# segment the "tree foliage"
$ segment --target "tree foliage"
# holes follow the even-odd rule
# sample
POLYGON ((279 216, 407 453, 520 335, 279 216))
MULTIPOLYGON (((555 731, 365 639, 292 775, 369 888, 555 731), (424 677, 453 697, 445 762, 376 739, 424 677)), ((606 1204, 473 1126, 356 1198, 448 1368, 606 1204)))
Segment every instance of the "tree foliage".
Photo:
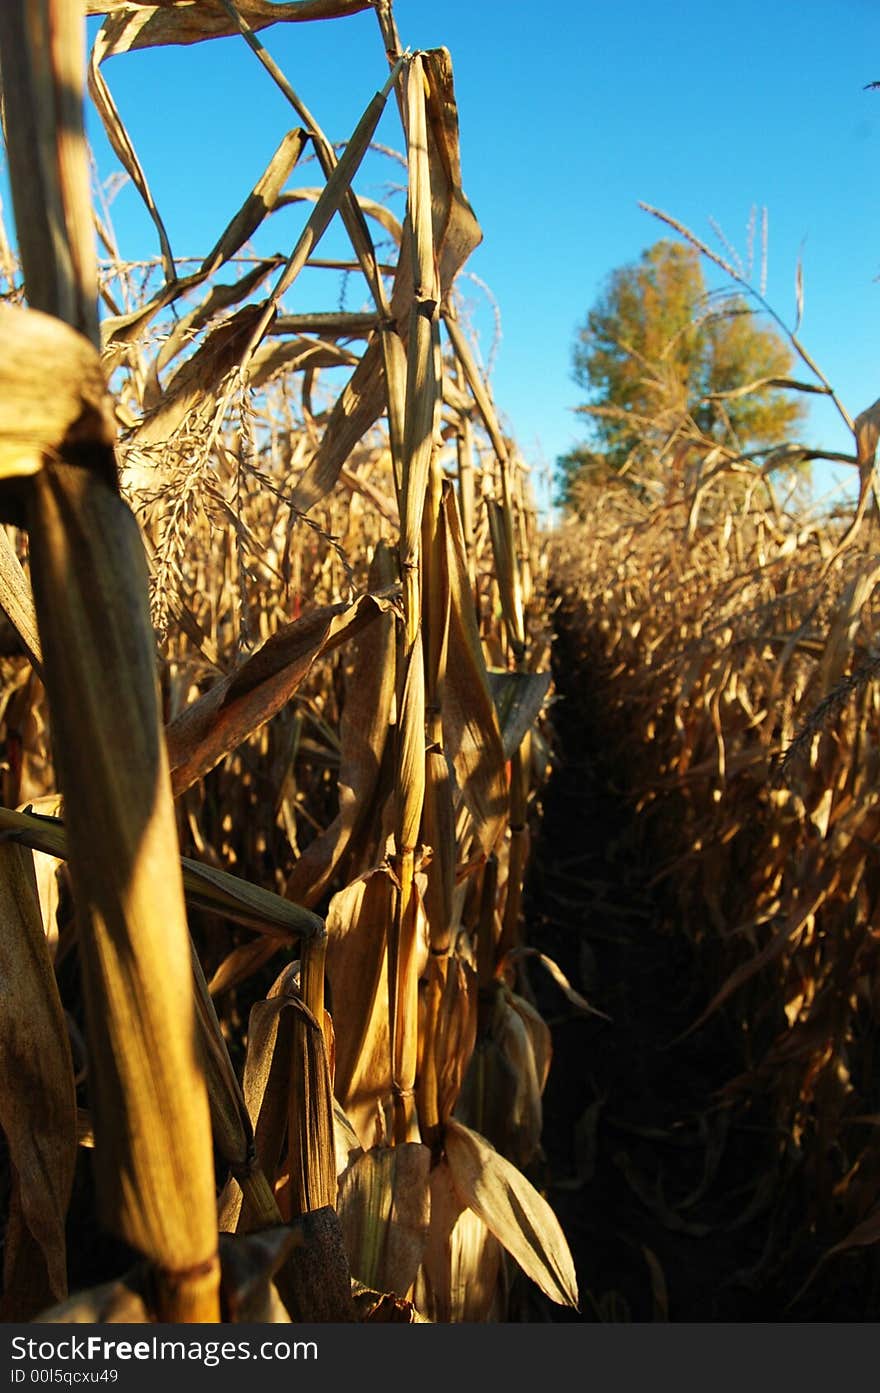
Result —
POLYGON ((803 418, 803 403, 778 385, 791 371, 793 359, 787 344, 771 325, 762 324, 742 294, 708 292, 698 251, 687 244, 662 239, 645 251, 638 262, 615 269, 579 331, 573 354, 574 379, 588 396, 578 409, 590 422, 586 441, 559 460, 560 501, 574 505, 580 481, 624 476, 638 489, 656 492, 686 470, 715 459, 731 459, 784 442, 803 418))

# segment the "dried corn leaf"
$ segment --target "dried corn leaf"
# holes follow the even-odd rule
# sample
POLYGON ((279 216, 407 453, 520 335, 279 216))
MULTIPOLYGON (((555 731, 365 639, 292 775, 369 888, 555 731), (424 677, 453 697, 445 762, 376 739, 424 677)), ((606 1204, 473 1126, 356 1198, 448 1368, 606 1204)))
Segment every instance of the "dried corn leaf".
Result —
MULTIPOLYGON (((243 1081, 244 1099, 254 1132, 257 1156, 262 1170, 273 1189, 280 1170, 287 1120, 290 1080, 293 1012, 299 1004, 291 969, 287 967, 276 983, 277 994, 254 1004, 249 1016, 247 1049, 243 1081)), ((227 1183, 219 1202, 219 1227, 224 1231, 246 1232, 253 1227, 257 1217, 244 1202, 241 1187, 233 1175, 227 1183)))
POLYGON ((449 1162, 442 1156, 430 1173, 431 1222, 422 1263, 413 1289, 413 1301, 430 1321, 440 1323, 486 1322, 503 1318, 500 1299, 503 1287, 503 1247, 480 1217, 464 1203, 454 1183, 449 1162))
POLYGON ((531 1035, 521 1014, 516 1010, 506 989, 497 986, 487 1030, 473 1051, 455 1112, 456 1117, 482 1136, 503 1155, 519 1166, 525 1166, 534 1158, 540 1140, 543 1116, 541 1099, 542 1089, 531 1035))
POLYGON ((48 454, 54 458, 92 446, 107 460, 107 483, 116 483, 110 451, 116 435, 113 412, 98 352, 86 337, 51 315, 13 305, 0 305, 0 480, 38 472, 48 454))
POLYGON ((217 1016, 207 988, 199 959, 193 945, 191 956, 194 982, 199 1049, 204 1069, 214 1138, 218 1150, 246 1195, 258 1228, 281 1223, 282 1217, 267 1181, 257 1162, 253 1128, 241 1088, 233 1068, 217 1016))
MULTIPOLYGON (((338 780, 339 813, 327 830, 312 841, 296 863, 286 884, 285 895, 300 904, 311 905, 318 901, 359 827, 380 812, 375 799, 390 723, 395 686, 395 625, 392 613, 386 612, 355 639, 351 661, 346 671, 345 698, 340 726, 341 753, 338 780)), ((389 582, 390 555, 386 549, 380 549, 370 574, 371 584, 380 586, 389 582)))
POLYGON ((286 1162, 287 1180, 281 1194, 284 1210, 292 1217, 329 1207, 335 1207, 337 1184, 336 1176, 335 1135, 331 1081, 324 1032, 316 1017, 302 1005, 293 1016, 288 1097, 288 1124, 286 1162))
POLYGON ((385 401, 385 378, 381 345, 377 339, 369 343, 352 376, 334 403, 318 449, 306 470, 298 481, 292 497, 293 507, 305 513, 328 493, 337 481, 340 470, 356 446, 382 413, 385 401))
POLYGON ((521 1018, 530 1035, 539 1090, 543 1093, 548 1078, 552 1060, 553 1051, 551 1031, 544 1019, 532 1004, 514 992, 509 992, 508 997, 511 1006, 521 1018))
POLYGON ((11 1195, 4 1242, 4 1292, 0 1305, 0 1320, 15 1321, 31 1320, 44 1306, 67 1295, 65 1224, 76 1159, 76 1105, 71 1052, 65 1020, 44 935, 31 854, 22 848, 0 844, 0 1121, 8 1152, 11 1181, 11 1195))
MULTIPOLYGON (((126 314, 108 319, 101 326, 105 366, 115 365, 119 358, 113 347, 130 342, 165 307, 202 284, 233 256, 278 205, 282 189, 301 155, 307 136, 302 129, 296 128, 285 135, 263 174, 198 270, 187 277, 169 280, 148 303, 126 314)), ((203 303, 176 321, 154 364, 153 373, 171 360, 216 313, 245 298, 278 263, 278 258, 263 260, 233 284, 213 287, 203 303)), ((158 390, 154 379, 152 390, 158 390)))
POLYGON ((265 218, 276 206, 286 182, 301 156, 308 134, 300 127, 286 133, 266 169, 237 213, 202 263, 200 274, 207 277, 213 274, 240 249, 257 230, 265 218))
POLYGON ((281 947, 283 941, 264 939, 248 943, 232 950, 222 961, 214 972, 208 985, 211 996, 218 996, 245 980, 261 969, 281 947))
POLYGON ((429 988, 436 982, 437 999, 436 1012, 430 1028, 431 1061, 423 1060, 420 1064, 420 1075, 432 1069, 435 1078, 437 1123, 443 1124, 456 1105, 473 1052, 477 1029, 477 982, 475 970, 459 958, 432 954, 427 967, 427 981, 429 988))
POLYGON ((548 671, 536 673, 528 672, 513 672, 490 669, 487 674, 489 686, 497 710, 505 756, 510 759, 519 748, 544 706, 552 681, 552 673, 548 671))
MULTIPOLYGON (((192 0, 85 0, 84 8, 86 15, 107 15, 105 45, 106 57, 142 48, 166 44, 186 45, 206 39, 236 34, 240 31, 235 21, 219 4, 196 6, 192 0)), ((297 22, 345 17, 370 7, 370 0, 263 0, 238 0, 236 10, 255 32, 277 22, 297 22)))
POLYGON ((482 233, 475 215, 462 187, 458 115, 455 97, 451 58, 447 48, 438 48, 421 53, 426 90, 426 109, 433 223, 433 242, 437 252, 440 287, 444 294, 450 289, 456 276, 472 252, 482 242, 482 233))
POLYGON ((538 960, 571 1004, 579 1011, 609 1021, 611 1017, 591 1005, 571 984, 556 962, 548 956, 531 947, 522 947, 511 950, 506 956, 511 961, 524 957, 534 958, 538 960))
POLYGON ((356 1132, 338 1100, 333 1099, 334 1126, 334 1141, 337 1177, 342 1175, 363 1151, 356 1132))
POLYGON ((552 1301, 577 1308, 578 1294, 574 1267, 565 1237, 552 1209, 520 1172, 478 1135, 454 1119, 450 1119, 446 1129, 445 1150, 454 1186, 463 1202, 475 1212, 530 1277, 552 1301))
MULTIPOLYGON (((295 937, 311 937, 323 933, 323 922, 319 916, 261 887, 214 867, 201 864, 188 858, 181 858, 185 896, 190 904, 285 941, 295 937)), ((5 837, 64 861, 68 856, 68 841, 64 823, 56 817, 0 808, 0 829, 5 837)), ((270 952, 276 950, 277 945, 270 945, 270 952)))
MULTIPOLYGON (((403 237, 403 229, 399 221, 385 205, 360 195, 354 195, 358 206, 363 213, 374 218, 399 246, 403 237)), ((315 202, 320 197, 322 189, 301 187, 284 194, 279 200, 278 206, 283 207, 303 201, 315 202)), ((370 315, 370 328, 378 328, 378 318, 374 315, 370 315)))
POLYGON ((327 913, 327 970, 336 1035, 336 1071, 335 1092, 365 1150, 375 1145, 377 1118, 382 1119, 392 1088, 388 1001, 387 938, 394 911, 396 888, 387 870, 377 868, 333 896, 327 913))
POLYGON ((407 1297, 422 1260, 430 1217, 428 1182, 431 1160, 430 1149, 419 1143, 406 1143, 395 1147, 382 1146, 373 1148, 360 1155, 340 1178, 338 1210, 354 1277, 367 1287, 407 1297))
POLYGON ((265 305, 257 304, 244 306, 210 331, 194 354, 183 363, 168 383, 156 408, 147 414, 127 442, 129 450, 166 444, 186 419, 191 426, 197 420, 206 423, 215 417, 221 385, 231 372, 239 366, 266 314, 265 305))
MULTIPOLYGON (((27 655, 38 674, 41 670, 42 658, 31 586, 6 532, 0 527, 0 604, 18 634, 27 655)), ((0 382, 0 401, 2 401, 3 389, 0 382)))
POLYGON ((880 439, 880 398, 856 417, 854 425, 860 473, 868 471, 873 467, 876 458, 878 443, 880 439))
POLYGON ((351 605, 343 603, 325 606, 279 630, 231 674, 218 682, 203 696, 189 706, 166 728, 174 794, 179 794, 204 775, 280 709, 304 679, 316 658, 356 634, 374 619, 392 608, 389 597, 364 595, 351 605))
POLYGON ((310 338, 299 338, 292 340, 278 340, 274 338, 261 344, 250 361, 248 382, 251 390, 259 390, 280 373, 344 366, 353 367, 358 361, 356 355, 344 347, 310 338))
POLYGON ((506 759, 495 707, 490 691, 483 650, 475 615, 466 558, 454 493, 451 485, 445 489, 440 515, 445 532, 450 593, 450 621, 442 722, 445 747, 483 853, 489 855, 502 834, 508 809, 506 759))
MULTIPOLYGON (((426 305, 451 288, 453 278, 483 236, 461 187, 457 115, 449 56, 445 49, 423 53, 420 61, 423 144, 417 163, 426 210, 422 225, 432 228, 431 273, 422 277, 426 305), (439 270, 439 286, 434 286, 434 256, 439 270)), ((396 432, 401 438, 393 452, 397 459, 403 449, 401 388, 404 375, 396 370, 386 389, 389 344, 371 341, 349 383, 336 401, 316 455, 298 484, 293 504, 305 512, 332 489, 349 454, 377 420, 390 396, 392 446, 396 432)), ((413 292, 412 259, 404 239, 392 300, 398 334, 406 341, 409 335, 408 320, 413 292)), ((426 438, 424 421, 419 427, 413 422, 409 449, 429 450, 430 437, 426 438)), ((408 384, 406 390, 417 393, 414 399, 423 400, 422 389, 408 384)))

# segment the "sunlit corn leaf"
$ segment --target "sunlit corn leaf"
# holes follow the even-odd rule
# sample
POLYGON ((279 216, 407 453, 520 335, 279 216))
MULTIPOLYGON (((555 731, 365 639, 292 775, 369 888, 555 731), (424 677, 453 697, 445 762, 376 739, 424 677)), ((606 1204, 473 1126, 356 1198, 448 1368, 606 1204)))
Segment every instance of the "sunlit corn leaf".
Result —
POLYGON ((849 663, 862 609, 871 597, 880 577, 880 564, 865 562, 857 573, 839 596, 833 617, 829 626, 818 674, 818 698, 824 698, 839 681, 849 663))
POLYGON ((443 1124, 456 1106, 473 1052, 477 1029, 477 974, 470 965, 454 956, 431 954, 421 985, 421 1007, 418 1076, 419 1115, 428 1140, 435 1140, 443 1124))
POLYGON ((356 1132, 338 1100, 334 1098, 333 1103, 334 1129, 334 1139, 337 1179, 351 1165, 363 1149, 356 1132))
POLYGON ((334 1108, 326 1043, 322 1025, 304 1009, 296 1012, 293 1021, 288 1101, 287 1151, 285 1161, 286 1183, 279 1193, 283 1208, 293 1217, 328 1207, 335 1208, 337 1187, 334 1108))
POLYGON ((450 1165, 442 1156, 430 1173, 431 1222, 422 1263, 415 1282, 413 1299, 418 1309, 431 1321, 439 1323, 484 1322, 504 1319, 505 1290, 502 1245, 474 1210, 466 1205, 455 1186, 450 1165))
MULTIPOLYGON (((235 254, 278 204, 283 187, 301 155, 307 134, 298 128, 287 133, 249 196, 206 257, 197 271, 183 278, 171 280, 146 304, 124 315, 107 319, 101 326, 105 366, 113 360, 112 346, 130 341, 145 329, 152 318, 163 308, 197 288, 235 254)), ((262 261, 233 285, 214 287, 203 303, 177 320, 154 364, 154 373, 172 358, 210 318, 220 310, 244 298, 262 281, 278 260, 262 261)))
POLYGON ((535 1063, 535 1067, 539 1090, 543 1093, 548 1077, 553 1055, 552 1034, 544 1019, 532 1004, 511 990, 508 994, 509 1003, 522 1020, 530 1036, 535 1063))
POLYGON ((384 1110, 391 1094, 391 1067, 388 1019, 387 938, 397 891, 387 870, 378 869, 361 877, 332 898, 327 915, 327 970, 337 1043, 335 1092, 365 1150, 383 1137, 384 1110))
POLYGON ((598 1017, 607 1021, 611 1019, 607 1014, 592 1006, 571 984, 566 976, 553 959, 533 948, 526 946, 511 950, 506 956, 506 961, 514 961, 520 958, 527 957, 535 960, 541 964, 572 1006, 584 1014, 598 1017))
POLYGON ((530 1277, 552 1301, 577 1308, 578 1297, 576 1277, 569 1248, 557 1218, 548 1204, 518 1170, 482 1138, 454 1119, 450 1119, 446 1128, 445 1151, 455 1189, 465 1204, 475 1212, 530 1277))
POLYGON ((503 613, 512 649, 516 657, 521 658, 524 647, 524 623, 519 572, 509 507, 490 498, 487 503, 489 527, 503 613))
POLYGON ((382 413, 385 397, 384 373, 381 346, 376 340, 368 345, 349 381, 338 396, 329 416, 319 447, 308 467, 296 484, 292 499, 294 507, 305 513, 326 495, 335 483, 344 464, 356 446, 382 413))
MULTIPOLYGON (((421 931, 425 919, 420 892, 416 885, 416 852, 423 807, 425 784, 425 692, 421 629, 416 619, 415 635, 407 652, 400 657, 402 672, 399 686, 397 736, 397 782, 394 867, 398 892, 394 900, 394 913, 388 929, 388 1004, 395 1141, 420 1141, 416 1119, 415 1090, 418 1047, 418 986, 421 969, 421 931)), ((404 588, 405 625, 410 621, 409 603, 418 603, 418 584, 415 572, 409 579, 415 583, 415 590, 404 588)), ((401 651, 407 640, 401 635, 401 651)))
MULTIPOLYGON (((90 445, 109 451, 116 436, 112 407, 97 350, 84 336, 54 317, 34 309, 5 304, 0 306, 0 479, 11 480, 41 470, 45 456, 90 445)), ((107 481, 116 484, 111 461, 107 466, 107 481)))
MULTIPOLYGON (((244 1099, 253 1128, 258 1162, 275 1193, 282 1215, 287 1219, 332 1203, 336 1194, 336 1177, 333 1108, 323 1031, 299 997, 296 965, 288 965, 277 980, 268 998, 251 1008, 243 1085, 244 1099)), ((220 1225, 227 1231, 246 1231, 258 1225, 260 1217, 249 1195, 242 1204, 242 1190, 233 1173, 220 1199, 220 1225)))
POLYGON ((880 438, 880 398, 868 408, 857 416, 854 423, 860 472, 864 472, 872 466, 876 457, 878 442, 880 438))
POLYGON ((301 156, 306 139, 306 132, 299 128, 286 133, 263 174, 244 203, 205 258, 200 269, 205 276, 210 276, 235 254, 256 231, 266 216, 276 205, 286 182, 301 156))
POLYGON ((398 855, 404 852, 412 853, 417 846, 424 798, 425 782, 425 701, 424 668, 420 630, 411 650, 405 657, 397 734, 398 744, 398 804, 397 847, 398 855))
MULTIPOLYGON (((357 193, 356 198, 357 204, 363 213, 375 219, 399 247, 403 238, 403 229, 398 219, 387 206, 357 193)), ((315 202, 320 196, 321 188, 299 187, 282 195, 278 203, 279 208, 303 201, 315 202)), ((377 316, 372 314, 368 316, 350 314, 348 328, 359 318, 368 321, 366 327, 373 329, 379 327, 377 316)), ((324 317, 328 320, 334 317, 328 313, 324 317)))
POLYGON ((426 107, 431 195, 433 211, 433 241, 437 251, 440 287, 445 294, 472 252, 482 242, 482 233, 472 208, 462 189, 458 116, 450 54, 444 47, 423 52, 421 56, 426 87, 426 107))
POLYGON ((233 949, 224 958, 211 977, 208 987, 212 997, 219 996, 255 974, 284 946, 284 941, 266 938, 261 938, 233 949))
POLYGON ((65 1220, 72 1186, 76 1153, 76 1107, 73 1070, 68 1033, 41 922, 32 857, 26 849, 0 843, 0 1119, 8 1153, 11 1189, 4 1244, 3 1295, 0 1301, 0 1317, 7 1321, 31 1320, 43 1307, 67 1295, 65 1220))
MULTIPOLYGON (((157 5, 154 0, 85 0, 84 8, 86 15, 104 15, 108 16, 107 56, 161 44, 188 44, 211 38, 231 35, 239 32, 236 23, 219 5, 194 14, 191 0, 165 0, 157 5)), ((344 17, 369 8, 368 0, 279 0, 238 0, 236 10, 256 32, 276 22, 297 22, 344 17)))
MULTIPOLYGON (((180 351, 191 342, 200 331, 224 310, 246 299, 266 278, 272 269, 277 266, 277 259, 268 259, 259 262, 249 271, 233 282, 214 284, 202 301, 186 314, 181 314, 158 353, 152 366, 149 386, 145 385, 145 405, 149 391, 161 391, 155 375, 180 351)), ((111 350, 105 349, 102 356, 106 366, 111 350)))

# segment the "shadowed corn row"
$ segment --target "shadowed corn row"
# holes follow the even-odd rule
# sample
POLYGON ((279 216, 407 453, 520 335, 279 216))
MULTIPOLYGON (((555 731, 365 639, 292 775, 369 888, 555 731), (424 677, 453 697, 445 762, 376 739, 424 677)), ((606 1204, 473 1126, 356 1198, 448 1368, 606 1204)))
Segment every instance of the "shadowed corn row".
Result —
MULTIPOLYGON (((670 496, 663 507, 645 507, 622 487, 593 493, 588 523, 569 523, 559 535, 553 563, 560 592, 581 616, 585 656, 606 718, 616 777, 632 798, 631 854, 656 869, 652 882, 662 894, 670 932, 690 939, 703 976, 706 1006, 691 1028, 723 1010, 738 1041, 743 1073, 728 1081, 722 1101, 763 1115, 768 1102, 778 1137, 771 1188, 807 1215, 806 1254, 855 1246, 876 1240, 877 1177, 876 1084, 880 967, 876 929, 878 805, 877 532, 870 513, 855 527, 851 517, 810 519, 760 502, 760 487, 748 503, 725 504, 722 480, 715 506, 693 526, 691 498, 670 496)), ((855 422, 864 480, 870 481, 877 436, 877 406, 855 422)), ((754 1199, 769 1177, 753 1176, 754 1199)))

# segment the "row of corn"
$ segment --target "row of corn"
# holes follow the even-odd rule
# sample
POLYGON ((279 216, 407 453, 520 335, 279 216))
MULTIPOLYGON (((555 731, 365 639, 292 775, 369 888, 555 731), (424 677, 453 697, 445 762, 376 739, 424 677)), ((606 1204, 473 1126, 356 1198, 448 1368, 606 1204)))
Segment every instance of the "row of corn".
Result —
POLYGON ((482 234, 462 189, 455 99, 449 53, 403 51, 390 4, 353 0, 146 5, 13 0, 0 14, 0 61, 16 235, 0 239, 6 290, 0 310, 0 599, 8 621, 2 664, 3 797, 0 812, 0 1122, 7 1152, 2 1318, 66 1320, 504 1320, 511 1279, 521 1269, 554 1302, 577 1304, 572 1256, 550 1206, 522 1172, 538 1151, 551 1039, 523 977, 521 902, 530 797, 545 762, 536 722, 549 685, 536 585, 535 522, 524 466, 502 430, 462 316, 456 278, 482 234), (291 107, 291 126, 206 257, 185 275, 103 71, 105 61, 129 51, 223 37, 247 46, 291 107), (344 18, 368 9, 377 21, 378 88, 343 148, 331 143, 259 35, 270 25, 344 18), (114 150, 152 218, 159 248, 151 277, 120 255, 106 208, 92 198, 83 128, 84 12, 103 16, 88 62, 88 88, 114 150), (362 276, 367 309, 296 314, 297 283, 335 217, 351 242, 346 274, 362 276), (352 184, 388 103, 399 104, 408 177, 405 216, 355 194, 352 184), (86 1291, 69 1292, 70 1241, 87 1247, 94 1221, 132 1250, 131 1266, 86 1291), (274 213, 299 203, 303 220, 288 256, 254 250, 274 213), (321 167, 319 188, 290 185, 306 157, 321 167), (375 226, 392 246, 380 262, 375 226))
POLYGON ((880 1237, 876 1090, 880 987, 877 925, 879 708, 877 511, 871 494, 880 409, 876 404, 854 421, 854 455, 863 481, 857 505, 814 517, 779 505, 757 469, 746 495, 728 489, 721 473, 702 502, 682 489, 651 506, 622 486, 594 490, 587 522, 569 522, 560 532, 553 562, 560 591, 577 618, 586 666, 602 706, 616 781, 632 798, 631 853, 651 870, 670 934, 687 939, 700 972, 703 1009, 695 1008, 691 1031, 721 1012, 741 1067, 712 1104, 736 1108, 740 1124, 771 1137, 767 1167, 752 1175, 730 1212, 730 1223, 772 1210, 761 1273, 783 1271, 792 1299, 822 1272, 832 1281, 829 1256, 864 1248, 880 1237), (789 1244, 792 1218, 800 1233, 789 1244))

